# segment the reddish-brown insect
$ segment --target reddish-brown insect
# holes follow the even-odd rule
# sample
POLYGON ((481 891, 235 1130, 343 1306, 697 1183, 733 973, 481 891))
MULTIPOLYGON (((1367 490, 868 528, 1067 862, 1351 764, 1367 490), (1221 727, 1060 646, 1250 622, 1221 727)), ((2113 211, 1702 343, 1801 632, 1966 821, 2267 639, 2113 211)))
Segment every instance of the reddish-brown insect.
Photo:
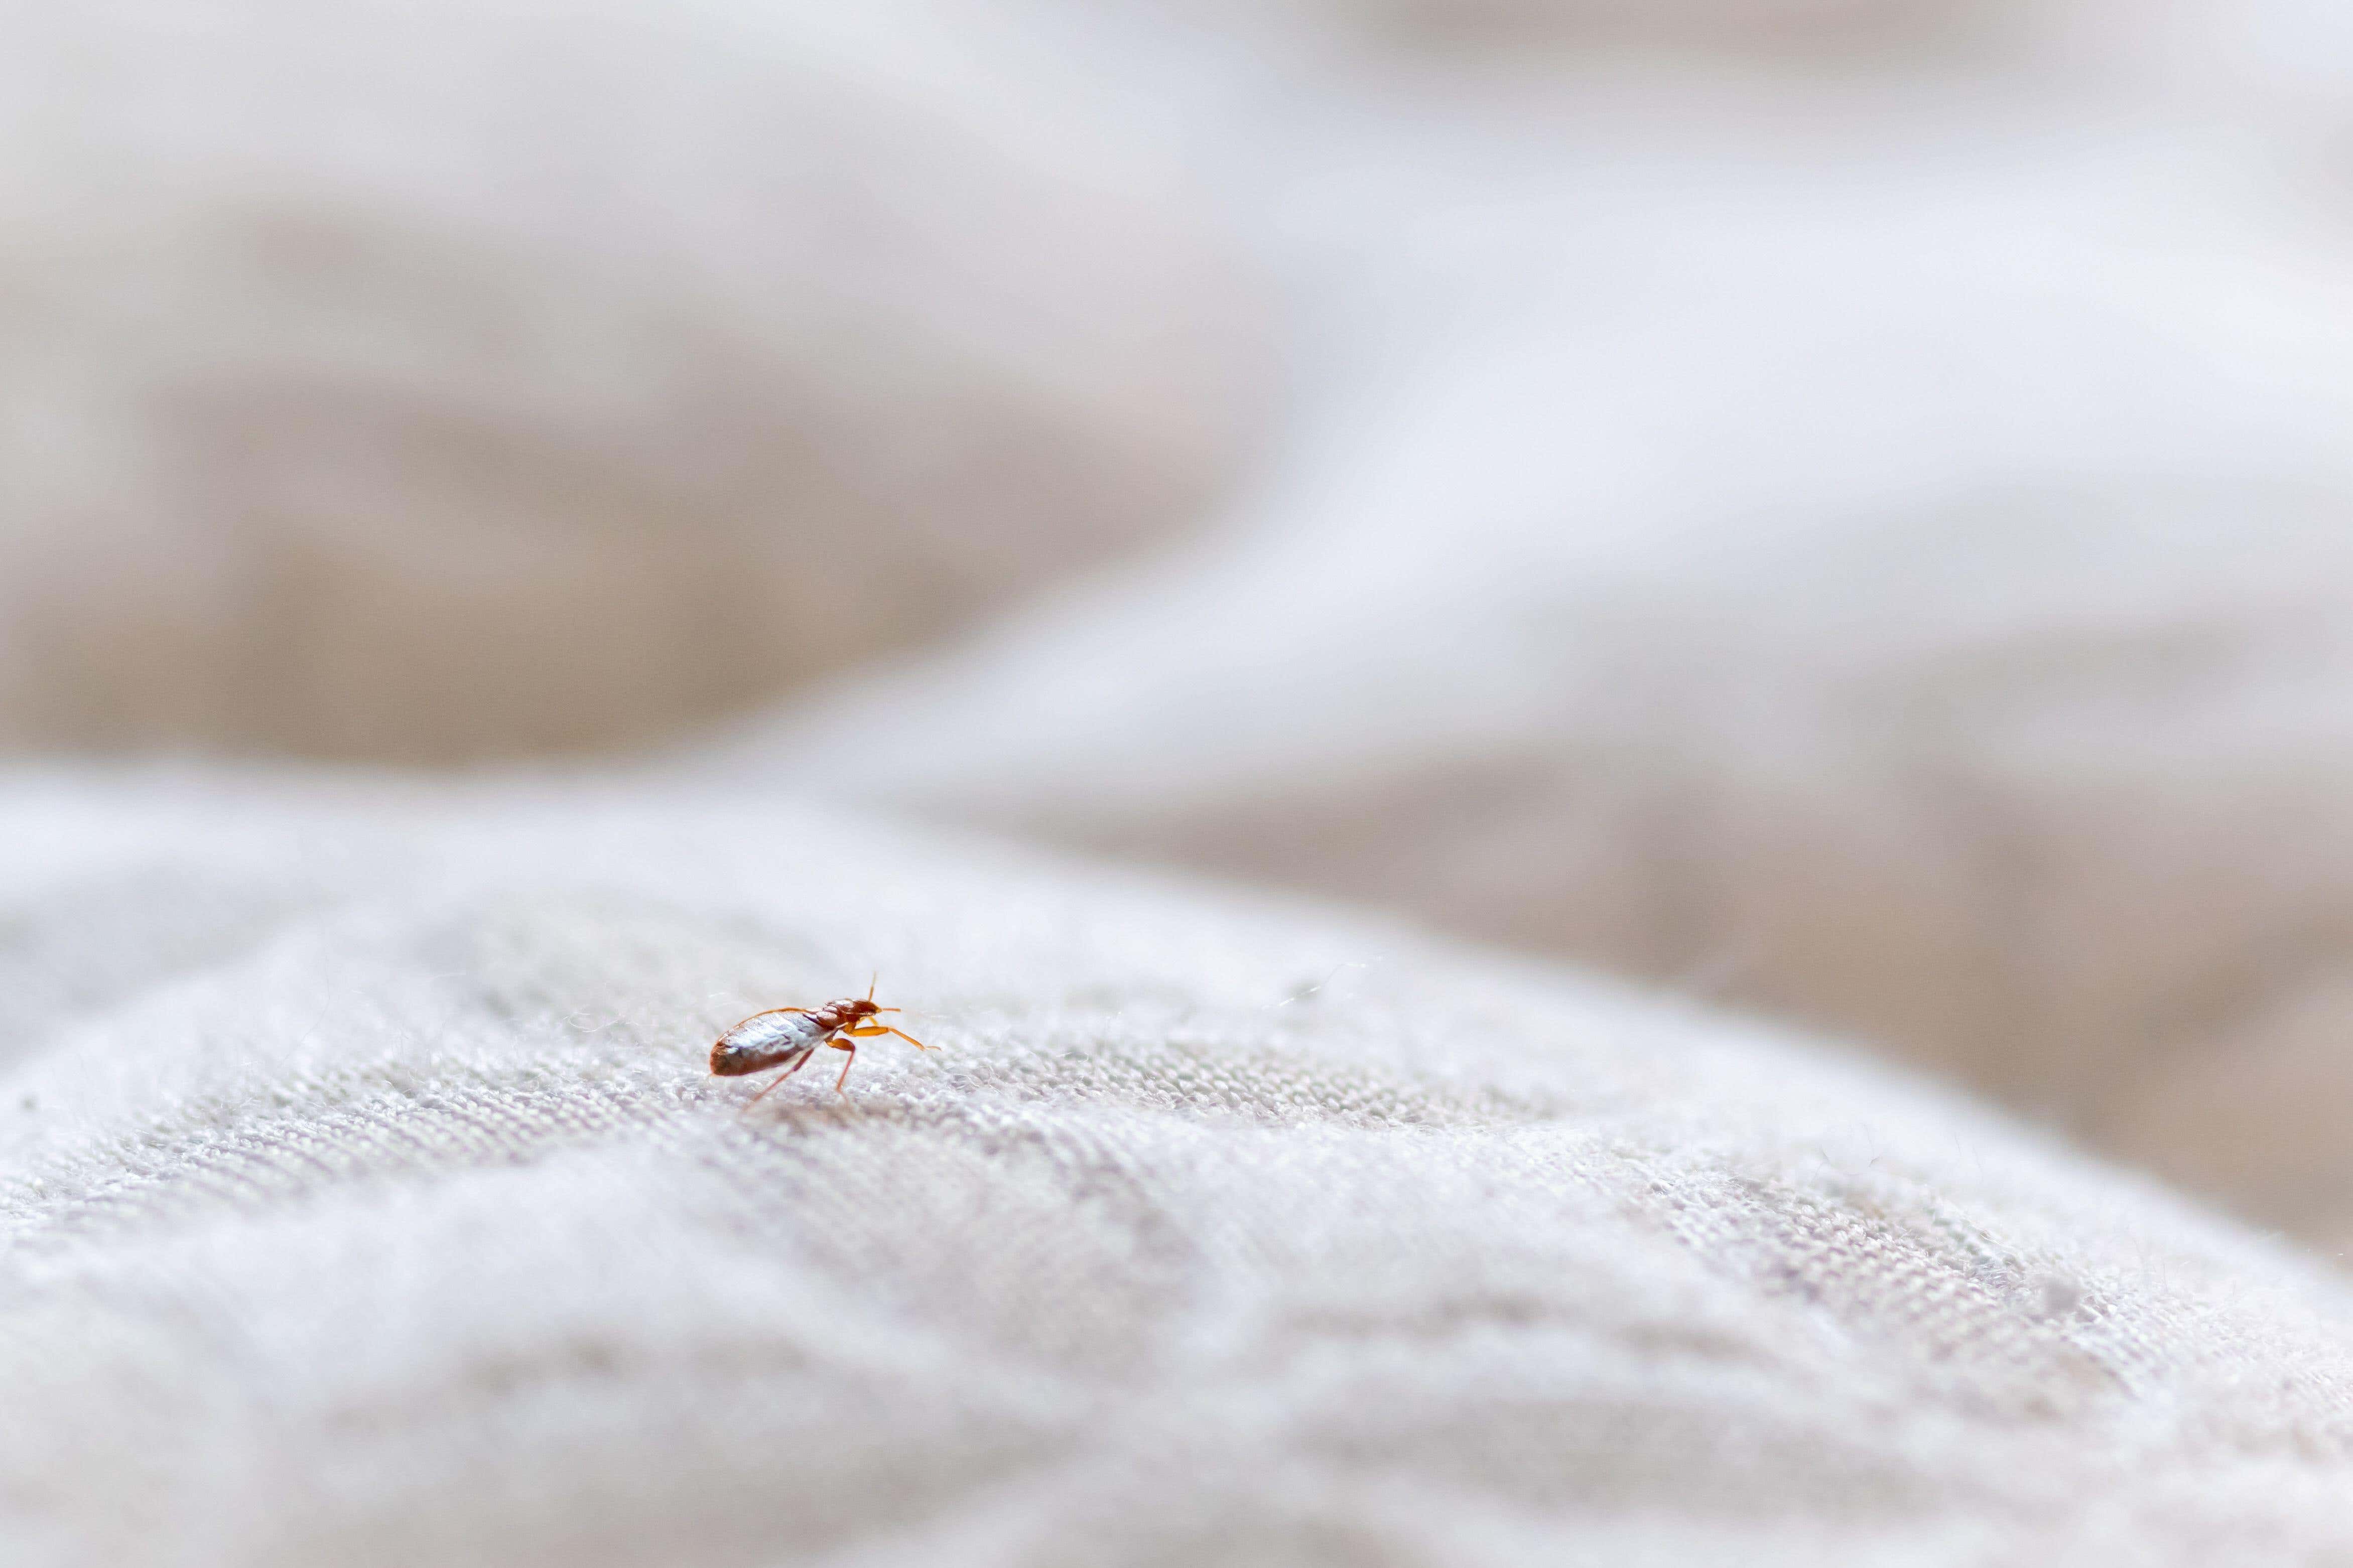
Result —
POLYGON ((846 1095, 846 1078, 856 1054, 856 1039, 893 1034, 922 1049, 933 1048, 897 1027, 879 1023, 876 1015, 901 1011, 875 1005, 871 981, 867 997, 838 1000, 814 1009, 788 1007, 768 1010, 744 1020, 721 1037, 711 1050, 711 1071, 717 1076, 742 1076, 782 1066, 784 1072, 746 1104, 754 1103, 797 1070, 821 1045, 849 1053, 837 1083, 837 1090, 846 1095))

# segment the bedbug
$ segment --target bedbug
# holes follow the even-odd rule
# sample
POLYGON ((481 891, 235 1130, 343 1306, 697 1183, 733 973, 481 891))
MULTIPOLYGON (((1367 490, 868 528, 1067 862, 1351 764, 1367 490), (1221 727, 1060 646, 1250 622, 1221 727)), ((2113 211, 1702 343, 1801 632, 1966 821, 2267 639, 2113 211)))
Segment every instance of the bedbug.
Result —
POLYGON ((846 1078, 857 1052, 856 1039, 893 1034, 922 1049, 934 1049, 897 1027, 879 1023, 878 1015, 901 1010, 875 1005, 872 981, 866 997, 838 1000, 816 1008, 786 1007, 764 1011, 742 1021, 715 1041, 711 1056, 711 1071, 717 1076, 743 1076, 781 1066, 785 1070, 746 1104, 755 1103, 797 1071, 821 1045, 849 1054, 837 1082, 837 1091, 846 1095, 846 1078))

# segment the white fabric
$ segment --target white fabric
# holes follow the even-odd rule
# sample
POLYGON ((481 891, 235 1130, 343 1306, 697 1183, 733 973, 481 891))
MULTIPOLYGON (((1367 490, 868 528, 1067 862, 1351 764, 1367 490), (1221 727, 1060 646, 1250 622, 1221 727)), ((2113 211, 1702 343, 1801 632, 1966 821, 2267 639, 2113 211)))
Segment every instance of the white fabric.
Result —
POLYGON ((2304 1261, 1936 1094, 1764 1031, 1345 919, 1198 894, 751 800, 18 778, 0 799, 5 909, 42 943, 12 946, 0 1306, 0 1517, 11 1563, 2321 1563, 2352 1549, 2353 1290, 2304 1261), (812 1071, 746 1114, 750 1086, 706 1076, 708 1040, 755 1006, 863 989, 869 968, 937 1052, 867 1047, 842 1100, 812 1071))
POLYGON ((2343 102, 2316 5, 1495 0, 1459 31, 1422 0, 1334 1, 1207 33, 1208 4, 135 5, 12 8, 0 65, 0 1563, 51 1568, 823 1564, 827 1568, 2192 1566, 2353 1563, 2353 1288, 2329 1254, 2353 1231, 2351 1052, 2353 286, 2341 259, 2343 102), (865 990, 938 1051, 875 1039, 771 1094, 706 1071, 712 1039, 750 1012, 865 990), (584 777, 77 766, 21 754, 66 743, 413 760, 601 752, 584 777), (1071 575, 1172 530, 1230 476, 1265 394, 1250 327, 1264 268, 1293 398, 1233 506, 1163 555, 1071 575), (609 754, 859 659, 871 667, 648 765, 609 754), (1803 1020, 1785 1029, 1558 965, 1563 956, 1803 1020), (1352 900, 1354 910, 1134 869, 1140 858, 1352 900))

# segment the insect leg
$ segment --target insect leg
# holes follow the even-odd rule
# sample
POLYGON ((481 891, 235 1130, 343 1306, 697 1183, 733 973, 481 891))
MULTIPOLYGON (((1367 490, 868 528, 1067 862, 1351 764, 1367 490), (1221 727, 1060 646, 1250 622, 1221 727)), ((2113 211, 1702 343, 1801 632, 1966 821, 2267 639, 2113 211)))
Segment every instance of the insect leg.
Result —
POLYGON ((780 1085, 803 1065, 813 1052, 814 1047, 801 1049, 777 1077, 745 1103, 746 1110, 780 1085))
POLYGON ((838 1047, 849 1052, 849 1058, 846 1062, 837 1081, 837 1091, 846 1096, 846 1079, 849 1071, 854 1064, 857 1048, 854 1044, 841 1045, 837 1042, 838 1047))
POLYGON ((927 1050, 934 1048, 893 1026, 876 1024, 870 1024, 845 1029, 843 1033, 860 1037, 872 1037, 887 1035, 895 1035, 922 1049, 927 1050))

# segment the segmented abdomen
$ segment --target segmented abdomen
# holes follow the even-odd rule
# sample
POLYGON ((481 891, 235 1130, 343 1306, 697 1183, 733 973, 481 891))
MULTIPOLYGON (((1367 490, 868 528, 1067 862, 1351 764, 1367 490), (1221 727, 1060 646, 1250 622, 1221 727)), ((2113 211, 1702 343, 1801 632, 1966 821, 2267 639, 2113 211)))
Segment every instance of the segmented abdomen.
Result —
POLYGON ((822 1015, 772 1013, 747 1019, 716 1043, 712 1052, 713 1071, 755 1071, 796 1055, 806 1055, 837 1027, 822 1015))

